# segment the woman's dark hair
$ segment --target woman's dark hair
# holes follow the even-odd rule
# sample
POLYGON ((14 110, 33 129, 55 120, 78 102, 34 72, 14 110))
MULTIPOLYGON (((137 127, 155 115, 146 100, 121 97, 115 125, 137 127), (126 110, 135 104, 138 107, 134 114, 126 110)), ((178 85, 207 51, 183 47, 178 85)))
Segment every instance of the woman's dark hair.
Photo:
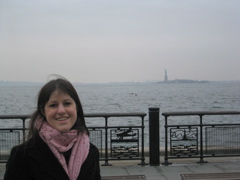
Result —
POLYGON ((49 100, 51 95, 54 91, 59 90, 69 95, 75 102, 77 110, 77 118, 76 122, 73 127, 73 129, 77 129, 80 133, 86 132, 89 136, 89 132, 86 126, 84 115, 81 103, 78 95, 75 89, 71 83, 67 80, 63 78, 59 78, 52 80, 45 84, 40 90, 38 94, 37 107, 36 111, 33 113, 30 121, 29 128, 28 139, 35 136, 38 132, 37 128, 36 127, 36 120, 39 118, 43 118, 41 119, 46 120, 45 116, 44 115, 44 108, 46 104, 49 100))

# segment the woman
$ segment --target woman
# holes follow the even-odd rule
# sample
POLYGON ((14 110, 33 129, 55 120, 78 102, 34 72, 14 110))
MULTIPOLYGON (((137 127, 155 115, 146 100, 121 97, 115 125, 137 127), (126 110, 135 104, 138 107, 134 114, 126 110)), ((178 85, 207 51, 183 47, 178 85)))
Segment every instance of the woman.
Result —
POLYGON ((41 180, 68 180, 66 179, 75 180, 101 180, 99 164, 99 151, 94 145, 89 142, 89 132, 86 126, 82 106, 76 91, 70 82, 62 78, 57 78, 59 79, 49 81, 47 84, 42 87, 39 93, 38 98, 37 110, 33 113, 30 124, 28 140, 22 144, 13 148, 6 166, 6 171, 4 177, 5 180, 29 179, 34 180, 38 179, 41 180))

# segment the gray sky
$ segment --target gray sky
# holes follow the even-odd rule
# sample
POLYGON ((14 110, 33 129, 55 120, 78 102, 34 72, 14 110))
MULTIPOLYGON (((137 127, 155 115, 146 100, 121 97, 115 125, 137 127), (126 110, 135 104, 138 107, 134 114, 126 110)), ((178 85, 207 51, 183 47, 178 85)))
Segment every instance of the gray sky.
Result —
POLYGON ((45 82, 50 74, 59 74, 74 82, 91 83, 135 81, 139 82, 157 80, 162 81, 164 77, 164 67, 168 72, 169 80, 178 79, 211 80, 240 80, 240 0, 234 0, 104 0, 0 0, 0 80, 17 81, 28 81, 45 82))

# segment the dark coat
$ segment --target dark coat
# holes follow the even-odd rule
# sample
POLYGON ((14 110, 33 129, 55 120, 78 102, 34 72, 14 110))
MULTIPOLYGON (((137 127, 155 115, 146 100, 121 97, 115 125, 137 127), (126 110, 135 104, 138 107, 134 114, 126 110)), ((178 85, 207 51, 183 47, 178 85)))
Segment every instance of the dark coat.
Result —
MULTIPOLYGON (((29 142, 14 147, 11 152, 9 159, 6 165, 6 171, 4 176, 4 180, 64 180, 69 180, 69 178, 65 171, 59 162, 45 142, 37 135, 37 137, 28 141, 29 142)), ((101 178, 100 174, 99 159, 99 151, 94 145, 90 143, 89 153, 86 159, 81 168, 81 170, 77 180, 100 180, 101 178)))

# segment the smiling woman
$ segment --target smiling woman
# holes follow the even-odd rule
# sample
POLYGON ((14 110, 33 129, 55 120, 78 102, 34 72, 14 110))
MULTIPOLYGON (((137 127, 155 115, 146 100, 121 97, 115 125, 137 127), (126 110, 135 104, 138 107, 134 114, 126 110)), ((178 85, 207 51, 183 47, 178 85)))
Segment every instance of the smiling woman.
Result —
POLYGON ((65 179, 76 180, 81 179, 96 180, 101 179, 99 164, 99 151, 94 145, 89 142, 89 132, 86 126, 82 106, 76 90, 68 80, 59 77, 58 79, 52 80, 42 87, 39 93, 38 98, 37 110, 33 113, 30 124, 28 141, 20 145, 13 148, 6 166, 6 170, 4 178, 5 180, 16 179, 46 179, 67 180, 65 179))
POLYGON ((76 122, 77 118, 77 110, 75 101, 67 94, 59 90, 55 90, 50 97, 49 101, 46 104, 43 112, 49 125, 61 132, 66 132, 70 130, 76 122))

